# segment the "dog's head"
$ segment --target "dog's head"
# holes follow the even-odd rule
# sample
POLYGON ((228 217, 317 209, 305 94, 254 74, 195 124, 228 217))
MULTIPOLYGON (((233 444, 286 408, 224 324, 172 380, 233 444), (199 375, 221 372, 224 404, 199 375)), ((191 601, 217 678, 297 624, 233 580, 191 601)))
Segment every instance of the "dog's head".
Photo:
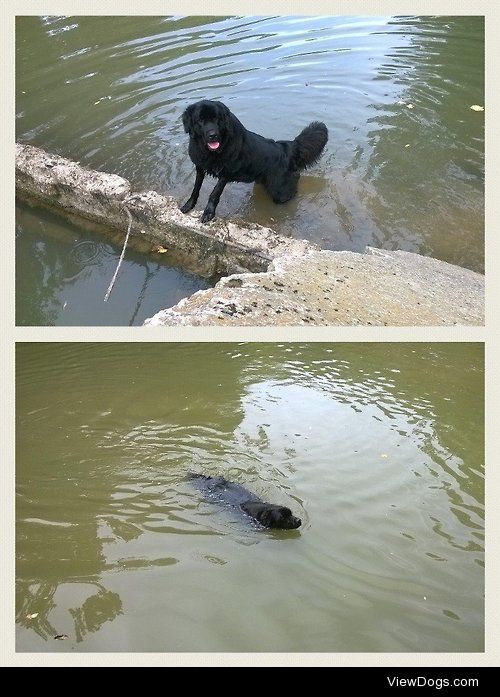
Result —
POLYGON ((277 505, 258 502, 245 502, 241 507, 246 513, 254 518, 264 526, 269 528, 290 529, 297 529, 301 524, 301 520, 293 515, 290 509, 284 506, 277 505))
POLYGON ((187 107, 182 115, 182 119, 185 132, 200 142, 210 151, 215 153, 219 151, 230 136, 232 132, 232 115, 229 109, 223 103, 216 101, 202 100, 187 107))

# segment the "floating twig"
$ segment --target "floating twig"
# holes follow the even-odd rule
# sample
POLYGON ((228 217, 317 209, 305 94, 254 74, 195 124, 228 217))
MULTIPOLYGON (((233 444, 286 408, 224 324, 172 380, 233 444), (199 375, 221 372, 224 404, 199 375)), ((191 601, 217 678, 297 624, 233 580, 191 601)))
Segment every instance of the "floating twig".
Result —
POLYGON ((130 212, 128 208, 124 206, 125 210, 127 213, 129 219, 129 223, 127 232, 121 254, 115 271, 106 293, 104 298, 104 302, 107 301, 112 290, 119 270, 123 260, 126 248, 131 230, 132 222, 132 217, 130 212))

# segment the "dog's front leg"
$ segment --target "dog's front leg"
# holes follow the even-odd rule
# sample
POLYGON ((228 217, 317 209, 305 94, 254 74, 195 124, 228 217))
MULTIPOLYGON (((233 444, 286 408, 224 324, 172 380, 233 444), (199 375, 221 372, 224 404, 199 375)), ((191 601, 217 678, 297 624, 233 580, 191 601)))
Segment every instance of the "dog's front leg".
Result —
POLYGON ((201 218, 201 222, 205 223, 213 219, 215 215, 215 211, 224 188, 228 182, 228 180, 224 178, 220 178, 217 183, 210 195, 206 206, 201 218))
POLYGON ((202 168, 196 167, 196 175, 195 182, 192 193, 189 198, 184 205, 180 207, 181 213, 186 213, 193 209, 197 202, 202 184, 205 176, 205 172, 202 168))

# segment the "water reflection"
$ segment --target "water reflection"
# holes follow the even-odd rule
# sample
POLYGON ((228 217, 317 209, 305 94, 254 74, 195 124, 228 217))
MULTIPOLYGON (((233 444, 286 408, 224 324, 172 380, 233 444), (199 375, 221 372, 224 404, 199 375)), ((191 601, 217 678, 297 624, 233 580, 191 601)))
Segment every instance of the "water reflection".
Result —
POLYGON ((118 262, 124 235, 106 229, 104 238, 102 228, 80 219, 77 224, 43 210, 21 204, 16 207, 16 324, 21 325, 139 325, 160 308, 172 306, 184 297, 209 286, 210 282, 169 264, 151 254, 149 245, 138 240, 129 246, 114 289, 106 304, 103 299, 118 262))
MULTIPOLYGON (((72 633, 77 644, 82 642, 87 634, 100 630, 105 622, 112 621, 122 613, 122 603, 118 594, 109 592, 98 582, 91 583, 87 582, 83 583, 76 581, 71 584, 70 594, 73 599, 75 594, 87 596, 80 606, 76 608, 67 608, 73 622, 72 633)), ((16 618, 17 623, 33 631, 44 641, 48 641, 64 634, 49 619, 49 613, 61 604, 61 598, 64 594, 65 585, 42 583, 23 586, 20 598, 19 607, 16 618), (33 612, 36 608, 41 609, 41 612, 33 612)))

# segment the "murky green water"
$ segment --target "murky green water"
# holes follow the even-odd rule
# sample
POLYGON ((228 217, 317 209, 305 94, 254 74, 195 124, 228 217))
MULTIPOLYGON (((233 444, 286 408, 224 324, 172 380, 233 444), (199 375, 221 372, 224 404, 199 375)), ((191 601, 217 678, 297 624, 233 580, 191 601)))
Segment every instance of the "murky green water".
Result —
MULTIPOLYGON (((185 106, 201 97, 223 100, 250 129, 278 139, 292 138, 311 120, 325 120, 331 135, 324 157, 301 181, 299 196, 284 206, 275 206, 260 187, 238 183, 228 186, 217 209, 221 217, 230 215, 271 226, 285 234, 307 238, 329 249, 361 251, 367 245, 420 252, 480 271, 484 269, 484 215, 483 211, 484 113, 472 111, 470 105, 484 105, 484 22, 482 17, 342 17, 62 17, 20 17, 17 22, 17 137, 99 169, 124 175, 138 188, 153 188, 185 201, 194 180, 180 117, 185 106)), ((18 235, 44 239, 37 224, 21 225, 18 235)), ((29 274, 30 259, 21 242, 18 256, 29 274)), ((205 183, 198 207, 204 206, 211 183, 205 183)), ((122 300, 128 317, 134 301, 125 294, 122 300)), ((54 271, 48 260, 39 263, 49 277, 54 271)), ((21 306, 30 300, 27 292, 18 301, 21 306)), ((31 280, 44 295, 39 280, 31 280)), ((177 280, 165 279, 166 289, 177 280)), ((72 253, 65 247, 60 256, 72 253)))
POLYGON ((483 644, 483 350, 480 344, 18 344, 17 354, 17 649, 28 651, 482 651, 483 644), (262 531, 208 502, 184 478, 189 469, 229 477, 268 500, 288 505, 304 521, 300 531, 262 531), (53 640, 56 634, 67 634, 68 640, 53 640))

